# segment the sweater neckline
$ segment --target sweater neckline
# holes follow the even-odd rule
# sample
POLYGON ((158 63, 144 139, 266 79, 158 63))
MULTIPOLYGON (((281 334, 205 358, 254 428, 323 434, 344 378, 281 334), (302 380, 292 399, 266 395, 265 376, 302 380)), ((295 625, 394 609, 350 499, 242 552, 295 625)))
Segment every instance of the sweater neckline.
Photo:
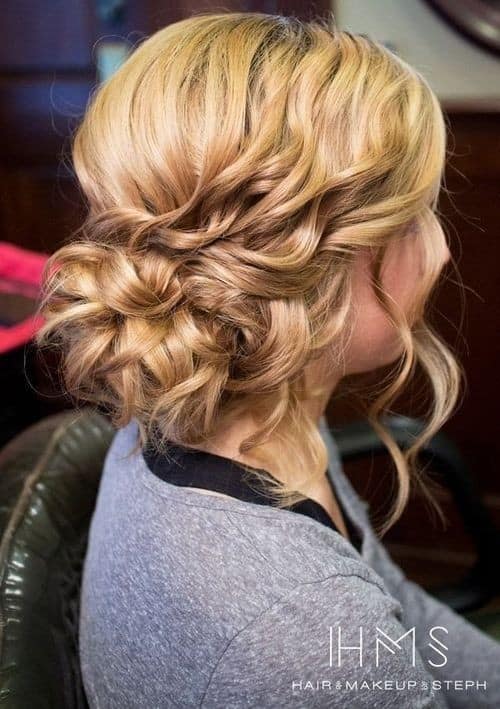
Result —
MULTIPOLYGON (((163 451, 159 451, 148 442, 142 447, 142 455, 149 472, 165 482, 180 487, 193 487, 221 493, 235 499, 254 504, 276 507, 275 502, 270 498, 258 476, 259 472, 275 479, 269 472, 264 469, 242 464, 235 460, 218 454, 181 445, 168 440, 163 451)), ((337 526, 323 507, 311 498, 307 498, 292 505, 281 508, 309 517, 341 534, 337 526)), ((348 541, 360 554, 363 540, 357 528, 353 523, 334 487, 330 470, 325 473, 335 495, 343 516, 349 536, 348 541)))

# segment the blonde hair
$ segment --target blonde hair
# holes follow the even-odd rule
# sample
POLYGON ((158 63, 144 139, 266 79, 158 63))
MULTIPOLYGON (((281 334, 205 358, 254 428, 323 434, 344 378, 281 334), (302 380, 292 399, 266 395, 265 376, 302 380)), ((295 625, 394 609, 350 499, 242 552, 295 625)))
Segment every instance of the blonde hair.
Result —
POLYGON ((424 320, 425 304, 438 279, 442 264, 435 241, 436 207, 446 159, 446 126, 438 100, 424 78, 390 50, 369 37, 339 30, 331 22, 257 13, 205 12, 167 26, 142 43, 94 96, 74 139, 73 157, 76 174, 89 204, 89 214, 79 233, 52 255, 46 267, 40 311, 46 320, 36 340, 61 347, 64 382, 71 396, 107 407, 117 428, 137 419, 142 446, 147 439, 161 448, 168 440, 190 446, 210 439, 224 422, 250 411, 259 427, 239 448, 281 470, 282 480, 261 476, 279 507, 304 499, 303 489, 324 475, 329 460, 322 436, 303 403, 316 393, 305 390, 304 367, 328 350, 334 367, 340 363, 350 323, 352 262, 361 247, 369 247, 378 257, 372 280, 378 298, 399 331, 404 350, 393 379, 372 404, 368 416, 393 457, 400 482, 387 527, 399 516, 407 501, 418 452, 450 415, 458 397, 461 369, 453 354, 424 320), (421 241, 425 272, 414 295, 414 321, 412 327, 381 287, 380 268, 388 244, 410 230, 421 241), (419 362, 432 385, 433 403, 426 429, 403 453, 379 419, 414 372, 419 362))

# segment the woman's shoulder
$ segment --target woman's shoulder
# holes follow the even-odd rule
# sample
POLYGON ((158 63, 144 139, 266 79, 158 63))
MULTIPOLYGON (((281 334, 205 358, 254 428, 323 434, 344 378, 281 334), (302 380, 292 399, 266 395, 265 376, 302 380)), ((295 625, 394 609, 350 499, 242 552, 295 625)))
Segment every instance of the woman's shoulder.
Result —
POLYGON ((216 585, 211 577, 216 573, 219 577, 223 588, 241 589, 244 596, 250 588, 264 602, 302 583, 312 583, 337 575, 340 580, 354 575, 386 593, 384 582, 340 533, 301 513, 231 498, 207 495, 201 491, 171 484, 159 478, 150 471, 139 449, 131 453, 135 440, 135 426, 130 425, 117 433, 108 453, 91 530, 91 545, 108 544, 114 539, 115 549, 110 563, 118 564, 133 552, 135 556, 127 561, 127 568, 133 568, 134 559, 155 557, 157 574, 164 574, 171 579, 178 569, 188 579, 197 580, 205 595, 216 585), (122 548, 122 539, 126 539, 126 546, 122 548))

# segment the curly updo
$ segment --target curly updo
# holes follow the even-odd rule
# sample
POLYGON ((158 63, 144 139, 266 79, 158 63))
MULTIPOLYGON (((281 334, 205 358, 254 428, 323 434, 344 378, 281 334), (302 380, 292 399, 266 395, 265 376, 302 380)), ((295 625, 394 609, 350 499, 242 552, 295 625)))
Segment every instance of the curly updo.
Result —
POLYGON ((282 470, 282 483, 266 482, 278 505, 290 505, 306 496, 297 490, 323 475, 329 459, 316 424, 306 412, 305 367, 327 350, 338 367, 351 323, 353 261, 360 249, 370 247, 377 258, 373 276, 378 298, 397 327, 405 350, 394 377, 370 408, 370 416, 395 461, 399 483, 390 521, 395 520, 405 505, 418 450, 443 424, 456 402, 462 370, 450 350, 424 321, 424 307, 442 268, 435 242, 436 206, 446 159, 446 126, 439 103, 424 77, 388 49, 372 39, 335 28, 332 23, 257 13, 201 13, 166 27, 143 42, 113 76, 96 91, 73 141, 74 168, 90 208, 81 230, 51 256, 46 268, 40 312, 46 320, 36 339, 40 346, 51 342, 61 349, 64 381, 70 396, 105 406, 117 428, 136 418, 143 443, 197 445, 213 436, 226 419, 251 411, 258 428, 239 448, 282 470), (380 266, 389 243, 410 231, 420 240, 426 270, 414 295, 414 320, 411 326, 381 290, 380 266), (432 383, 433 405, 425 431, 403 454, 378 418, 414 372, 418 361, 432 383))

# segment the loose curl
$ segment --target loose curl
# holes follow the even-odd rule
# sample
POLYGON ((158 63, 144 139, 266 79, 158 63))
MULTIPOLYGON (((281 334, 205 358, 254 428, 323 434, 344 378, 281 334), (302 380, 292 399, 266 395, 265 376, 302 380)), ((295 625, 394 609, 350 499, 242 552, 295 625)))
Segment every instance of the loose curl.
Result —
POLYGON ((328 462, 326 446, 304 403, 318 392, 306 391, 304 369, 327 350, 338 368, 351 327, 353 259, 366 246, 376 255, 373 277, 374 292, 399 332, 404 350, 394 378, 373 403, 368 415, 395 462, 400 485, 386 527, 396 520, 406 504, 419 451, 450 415, 458 397, 461 369, 453 354, 424 320, 425 304, 439 277, 441 261, 435 241, 436 207, 446 158, 446 126, 439 103, 424 77, 388 49, 366 36, 339 30, 330 22, 256 13, 201 13, 166 27, 142 43, 118 71, 95 93, 74 139, 73 157, 76 174, 89 204, 89 214, 79 233, 52 255, 45 270, 40 312, 46 321, 37 336, 37 345, 54 344, 61 348, 63 381, 72 397, 106 406, 117 428, 135 418, 139 425, 139 443, 164 447, 170 441, 193 447, 211 438, 223 423, 250 411, 258 425, 254 434, 242 442, 239 449, 280 470, 281 479, 260 475, 279 507, 304 499, 308 487, 324 475, 328 462), (421 364, 433 389, 433 405, 425 430, 403 453, 379 419, 421 364), (424 274, 414 295, 412 324, 381 287, 381 267, 389 243, 407 233, 416 234, 422 247, 424 274))

